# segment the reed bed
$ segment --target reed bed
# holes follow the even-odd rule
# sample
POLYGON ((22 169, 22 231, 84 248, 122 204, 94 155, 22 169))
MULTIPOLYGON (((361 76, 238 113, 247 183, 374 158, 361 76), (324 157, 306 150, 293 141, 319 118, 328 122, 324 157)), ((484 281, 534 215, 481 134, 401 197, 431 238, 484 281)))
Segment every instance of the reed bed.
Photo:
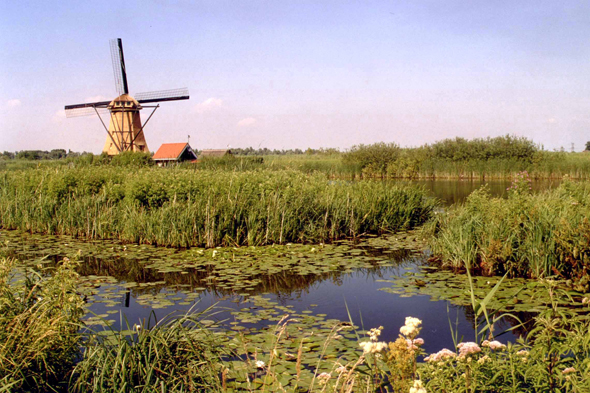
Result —
POLYGON ((75 392, 208 392, 221 390, 222 355, 230 355, 231 351, 222 348, 219 340, 210 329, 203 326, 200 322, 210 310, 198 312, 190 312, 179 318, 173 318, 157 323, 152 319, 144 325, 136 324, 122 331, 106 330, 102 332, 89 332, 86 336, 83 357, 73 370, 69 390, 75 392))
POLYGON ((97 167, 46 169, 5 172, 0 175, 0 225, 4 228, 51 234, 65 234, 87 239, 114 238, 124 241, 179 247, 232 245, 247 245, 251 246, 292 242, 326 242, 411 228, 421 224, 429 218, 437 202, 428 198, 422 189, 367 181, 359 182, 329 181, 321 174, 307 175, 297 171, 251 171, 239 172, 160 168, 116 168, 103 166, 97 167))
POLYGON ((464 204, 453 207, 446 212, 437 214, 427 226, 431 235, 430 244, 432 251, 442 265, 458 269, 472 269, 487 275, 502 275, 508 272, 508 276, 539 278, 555 275, 572 280, 575 288, 588 292, 590 277, 590 186, 585 183, 576 183, 565 179, 558 188, 534 195, 530 190, 530 179, 526 173, 521 173, 508 190, 508 199, 491 197, 486 187, 473 192, 464 204))
POLYGON ((0 392, 35 391, 52 391, 63 389, 79 352, 79 338, 78 333, 80 317, 84 314, 82 299, 75 293, 77 276, 68 260, 63 261, 51 277, 47 278, 32 270, 17 268, 16 260, 3 257, 0 261, 0 392))

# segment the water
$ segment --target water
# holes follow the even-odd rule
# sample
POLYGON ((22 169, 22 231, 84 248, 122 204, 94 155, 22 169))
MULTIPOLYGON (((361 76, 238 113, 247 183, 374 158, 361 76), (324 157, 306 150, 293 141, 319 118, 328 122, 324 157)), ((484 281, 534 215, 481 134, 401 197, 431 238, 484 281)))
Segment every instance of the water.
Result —
MULTIPOLYGON (((464 202, 471 192, 479 188, 485 184, 489 185, 490 194, 495 197, 507 197, 507 190, 512 184, 510 180, 472 180, 474 179, 458 180, 422 180, 402 181, 402 183, 419 185, 425 188, 435 197, 441 201, 443 205, 448 206, 458 203, 464 202)), ((561 180, 538 180, 531 183, 532 192, 538 192, 557 187, 561 182, 561 180)))
MULTIPOLYGON (((24 261, 44 256, 57 260, 66 255, 70 256, 79 247, 100 256, 88 257, 81 266, 79 272, 94 291, 89 308, 91 312, 114 321, 114 327, 119 328, 122 315, 132 324, 148 319, 154 314, 159 318, 174 312, 184 312, 191 308, 201 310, 213 305, 221 312, 214 317, 228 327, 237 320, 235 312, 254 313, 264 307, 252 300, 261 296, 281 308, 278 313, 290 312, 296 314, 308 313, 342 321, 351 321, 356 325, 366 329, 383 326, 382 340, 395 341, 407 315, 423 320, 422 337, 425 341, 424 349, 430 353, 445 348, 453 348, 452 329, 466 340, 474 340, 473 319, 469 308, 453 306, 446 301, 433 301, 427 296, 404 297, 379 290, 392 284, 381 281, 420 268, 425 262, 426 256, 404 248, 383 255, 383 250, 364 247, 358 256, 342 255, 352 262, 362 258, 367 260, 348 270, 345 265, 336 265, 319 273, 282 271, 275 273, 260 273, 254 276, 245 276, 243 280, 251 280, 253 284, 235 288, 228 284, 229 276, 219 276, 216 263, 164 273, 145 267, 146 262, 134 257, 125 257, 127 246, 106 241, 79 243, 69 238, 34 236, 5 230, 0 241, 10 240, 14 246, 12 251, 24 261)), ((482 185, 482 181, 414 181, 429 190, 446 205, 463 201, 469 193, 482 185)), ((195 255, 181 251, 154 247, 129 245, 130 249, 137 246, 151 260, 171 260, 183 262, 195 255)), ((490 181, 491 194, 502 196, 510 182, 490 181)), ((245 324, 252 328, 260 328, 276 322, 261 319, 245 324)), ((555 182, 535 182, 532 189, 540 190, 556 186, 555 182)), ((514 341, 517 337, 509 332, 502 340, 514 341)))

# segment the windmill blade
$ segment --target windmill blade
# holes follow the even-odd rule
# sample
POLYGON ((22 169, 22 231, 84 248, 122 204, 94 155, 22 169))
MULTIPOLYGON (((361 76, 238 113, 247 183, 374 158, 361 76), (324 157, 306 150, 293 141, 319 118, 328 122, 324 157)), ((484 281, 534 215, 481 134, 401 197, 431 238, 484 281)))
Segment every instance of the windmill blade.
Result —
POLYGON ((77 117, 88 116, 96 115, 97 111, 100 115, 108 115, 109 113, 108 109, 104 108, 96 108, 96 112, 94 107, 87 107, 85 108, 79 108, 67 110, 65 110, 65 114, 67 118, 77 117))
POLYGON ((126 71, 123 52, 122 41, 120 38, 110 40, 110 46, 113 69, 116 89, 119 95, 128 94, 128 87, 127 82, 126 71))
POLYGON ((86 103, 80 104, 68 105, 64 106, 66 117, 73 117, 86 116, 96 114, 96 110, 101 114, 108 113, 107 107, 110 103, 110 101, 104 101, 100 102, 86 103))
POLYGON ((189 92, 187 88, 181 88, 177 89, 174 89, 158 91, 141 93, 136 94, 134 98, 140 103, 151 103, 156 102, 167 101, 182 100, 189 99, 189 92))

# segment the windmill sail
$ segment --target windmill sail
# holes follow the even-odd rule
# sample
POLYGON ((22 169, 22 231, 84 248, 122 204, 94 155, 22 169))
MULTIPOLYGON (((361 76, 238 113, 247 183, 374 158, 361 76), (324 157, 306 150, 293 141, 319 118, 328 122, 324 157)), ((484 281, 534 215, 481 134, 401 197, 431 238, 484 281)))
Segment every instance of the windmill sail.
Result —
POLYGON ((73 117, 89 115, 98 113, 100 121, 108 135, 103 150, 103 154, 114 155, 127 151, 149 152, 144 133, 144 128, 159 105, 145 105, 146 108, 154 108, 145 123, 141 123, 140 111, 145 107, 141 104, 189 99, 189 93, 187 88, 157 91, 137 94, 136 98, 129 95, 122 43, 121 38, 110 40, 111 57, 114 75, 115 84, 118 94, 113 100, 69 105, 64 106, 66 117, 73 117), (110 114, 110 120, 107 126, 100 115, 105 112, 110 114))
POLYGON ((114 75, 116 89, 119 95, 125 94, 129 94, 123 53, 122 40, 119 38, 110 40, 110 44, 112 63, 114 75))
POLYGON ((165 90, 150 92, 138 93, 134 96, 139 103, 149 103, 166 101, 181 100, 189 99, 189 92, 187 88, 180 88, 178 89, 173 89, 165 90))
POLYGON ((102 101, 100 102, 86 103, 70 105, 65 105, 65 113, 67 118, 74 117, 93 115, 97 112, 101 114, 108 113, 107 107, 111 101, 102 101))

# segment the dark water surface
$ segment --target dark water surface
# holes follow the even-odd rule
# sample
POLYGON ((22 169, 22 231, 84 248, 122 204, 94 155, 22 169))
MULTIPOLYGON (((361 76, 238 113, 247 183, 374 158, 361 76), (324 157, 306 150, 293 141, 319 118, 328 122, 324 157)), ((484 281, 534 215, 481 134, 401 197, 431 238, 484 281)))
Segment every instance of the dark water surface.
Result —
MULTIPOLYGON (((384 280, 419 269, 425 264, 427 255, 402 247, 389 250, 385 247, 377 250, 362 248, 342 256, 351 261, 364 258, 362 263, 350 269, 346 263, 318 272, 315 268, 302 272, 286 271, 262 273, 245 279, 253 283, 237 288, 233 287, 216 272, 216 262, 211 260, 206 268, 176 268, 193 255, 182 251, 147 246, 126 245, 105 241, 81 242, 65 237, 31 235, 5 230, 0 237, 1 242, 8 240, 17 246, 11 249, 21 260, 33 260, 42 256, 55 260, 68 256, 78 247, 91 251, 94 256, 84 258, 79 272, 94 291, 88 309, 104 319, 110 320, 117 329, 123 316, 131 325, 155 315, 160 318, 174 312, 183 312, 190 309, 201 310, 213 305, 221 312, 214 317, 228 327, 244 324, 251 328, 259 328, 274 324, 284 313, 306 314, 344 321, 352 320, 354 324, 366 329, 383 326, 382 340, 395 341, 407 315, 423 320, 423 329, 420 335, 425 341, 424 349, 429 353, 444 348, 454 348, 449 322, 460 336, 469 341, 474 339, 473 321, 468 308, 453 306, 446 301, 431 301, 429 296, 404 296, 379 290, 392 285, 384 280), (274 320, 256 319, 243 323, 244 314, 255 313, 266 307, 273 308, 274 320), (148 260, 126 255, 128 246, 137 248, 150 255, 148 260), (149 268, 150 258, 160 261, 171 260, 169 270, 149 268), (235 316, 238 309, 242 313, 240 319, 235 316), (122 250, 115 256, 108 256, 117 250, 122 250)), ((482 185, 481 181, 439 181, 414 181, 429 190, 446 205, 463 201, 469 193, 482 185)), ((491 192, 499 196, 504 195, 511 182, 489 181, 491 192)), ((541 190, 557 186, 558 182, 535 182, 532 189, 541 190)), ((503 341, 514 341, 517 337, 511 333, 503 335, 503 341)))
MULTIPOLYGON (((433 196, 437 198, 446 206, 464 202, 471 192, 479 188, 485 184, 489 185, 491 195, 497 197, 507 197, 507 189, 513 183, 509 180, 455 180, 422 180, 402 181, 402 183, 420 185, 429 191, 433 196)), ((562 180, 536 180, 531 183, 532 192, 537 192, 558 187, 562 180)))

